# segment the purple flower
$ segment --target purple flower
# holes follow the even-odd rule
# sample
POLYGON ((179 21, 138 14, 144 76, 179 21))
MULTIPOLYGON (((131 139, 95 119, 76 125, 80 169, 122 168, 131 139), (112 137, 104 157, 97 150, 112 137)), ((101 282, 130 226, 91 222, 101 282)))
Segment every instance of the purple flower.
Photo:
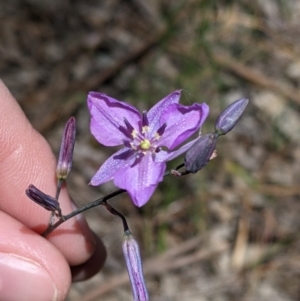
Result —
POLYGON ((124 241, 122 247, 130 280, 134 299, 134 301, 148 301, 149 299, 147 290, 144 278, 141 258, 138 244, 129 230, 124 232, 124 241))
POLYGON ((91 180, 90 184, 96 186, 113 179, 116 186, 126 190, 130 195, 135 205, 142 206, 147 202, 153 193, 159 182, 161 182, 166 168, 166 162, 174 158, 187 151, 193 143, 192 141, 182 146, 178 149, 177 147, 199 129, 207 117, 209 109, 205 103, 201 104, 194 104, 190 106, 184 106, 178 103, 180 97, 181 91, 175 91, 167 96, 155 105, 147 112, 139 113, 137 109, 130 105, 112 98, 104 94, 94 92, 90 92, 88 96, 88 105, 91 116, 91 120, 90 129, 95 138, 102 144, 108 146, 114 146, 123 145, 123 147, 108 159, 100 168, 91 180))

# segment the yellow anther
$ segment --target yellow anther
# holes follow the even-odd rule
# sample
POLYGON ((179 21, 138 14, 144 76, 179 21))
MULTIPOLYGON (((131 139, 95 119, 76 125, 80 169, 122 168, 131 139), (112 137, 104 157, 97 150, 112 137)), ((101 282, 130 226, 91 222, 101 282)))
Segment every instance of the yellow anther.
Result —
POLYGON ((156 140, 159 140, 161 137, 161 135, 160 135, 156 132, 154 136, 156 140))
POLYGON ((149 132, 149 127, 147 126, 143 126, 142 128, 142 132, 143 134, 147 132, 149 132))
POLYGON ((134 139, 137 138, 138 135, 138 131, 134 129, 131 134, 134 139))
POLYGON ((151 146, 151 144, 149 140, 146 139, 144 140, 140 143, 140 147, 144 150, 148 150, 151 146))

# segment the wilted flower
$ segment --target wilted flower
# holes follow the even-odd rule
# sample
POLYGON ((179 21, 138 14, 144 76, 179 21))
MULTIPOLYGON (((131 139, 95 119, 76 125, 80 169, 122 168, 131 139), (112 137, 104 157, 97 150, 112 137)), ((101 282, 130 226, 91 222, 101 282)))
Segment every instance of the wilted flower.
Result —
POLYGON ((133 293, 134 301, 148 301, 149 299, 147 290, 144 279, 141 258, 138 244, 129 230, 124 233, 123 251, 131 284, 133 293))
POLYGON ((215 129, 218 135, 224 135, 231 131, 238 121, 248 104, 249 100, 247 99, 241 99, 234 102, 227 107, 219 116, 215 124, 215 129))
POLYGON ((59 157, 57 166, 56 173, 58 179, 65 179, 70 171, 72 166, 72 162, 74 146, 75 142, 76 130, 76 122, 74 117, 71 117, 68 121, 65 126, 61 144, 59 157))
POLYGON ((162 181, 166 166, 166 162, 180 155, 190 148, 193 142, 190 142, 175 150, 178 146, 198 130, 205 120, 209 112, 209 108, 205 103, 201 104, 194 104, 191 106, 184 106, 178 103, 180 97, 181 91, 175 91, 163 99, 159 102, 147 112, 139 113, 136 108, 124 102, 119 101, 104 94, 94 92, 90 92, 88 96, 88 105, 91 116, 91 131, 95 138, 102 144, 108 146, 114 146, 123 145, 123 148, 118 151, 107 160, 100 168, 91 180, 90 184, 96 186, 113 179, 116 186, 128 191, 135 205, 142 206, 148 201, 160 181, 162 181))
POLYGON ((51 196, 46 194, 33 185, 31 184, 26 190, 26 195, 32 200, 39 205, 48 210, 53 212, 57 210, 60 210, 60 206, 58 201, 54 198, 51 196))
POLYGON ((216 144, 216 140, 217 138, 215 134, 206 134, 208 135, 200 136, 198 139, 191 147, 186 153, 185 156, 184 163, 187 171, 193 173, 195 173, 204 167, 208 163, 212 156, 215 149, 216 144))

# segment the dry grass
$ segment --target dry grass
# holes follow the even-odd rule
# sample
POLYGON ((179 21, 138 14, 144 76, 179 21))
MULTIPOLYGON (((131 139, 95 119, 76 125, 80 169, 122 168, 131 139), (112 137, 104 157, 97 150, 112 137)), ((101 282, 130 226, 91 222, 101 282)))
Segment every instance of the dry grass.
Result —
MULTIPOLYGON (((75 151, 74 170, 69 180, 70 191, 80 205, 114 189, 111 183, 96 190, 86 186, 90 178, 111 151, 98 146, 88 132, 88 115, 85 103, 86 92, 90 90, 102 91, 120 99, 124 99, 144 110, 173 90, 183 88, 182 103, 207 102, 211 109, 209 119, 203 128, 204 133, 210 132, 214 121, 219 113, 226 105, 243 96, 249 97, 251 102, 244 116, 233 132, 220 139, 217 147, 219 156, 198 174, 179 179, 168 179, 161 185, 149 203, 140 210, 135 209, 127 196, 118 197, 112 203, 128 217, 132 231, 139 240, 144 254, 147 283, 152 301, 168 300, 227 301, 300 300, 300 267, 299 263, 300 245, 299 193, 300 171, 300 120, 299 116, 300 94, 300 55, 299 24, 300 6, 298 1, 223 1, 188 0, 184 1, 139 1, 77 1, 73 4, 57 1, 24 0, 0 3, 0 67, 1 77, 14 93, 34 125, 45 135, 57 153, 63 122, 73 113, 79 122, 79 133, 75 151)), ((69 301, 130 300, 131 295, 121 251, 121 228, 118 220, 99 207, 86 214, 92 228, 105 241, 109 256, 104 270, 89 281, 74 284, 70 293, 69 301)))

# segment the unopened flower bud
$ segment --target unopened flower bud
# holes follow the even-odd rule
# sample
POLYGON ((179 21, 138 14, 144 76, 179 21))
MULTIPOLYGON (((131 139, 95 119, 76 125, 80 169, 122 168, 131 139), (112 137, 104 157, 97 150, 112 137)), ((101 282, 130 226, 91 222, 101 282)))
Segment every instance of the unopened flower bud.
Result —
POLYGON ((61 144, 59 157, 57 166, 56 173, 58 179, 65 179, 69 173, 71 169, 72 165, 73 151, 75 142, 76 130, 76 122, 74 117, 71 117, 68 121, 65 126, 62 140, 61 144))
POLYGON ((124 231, 124 241, 122 246, 125 259, 130 280, 132 288, 133 295, 134 301, 148 301, 149 299, 147 290, 143 274, 142 263, 138 244, 129 230, 124 231))
POLYGON ((60 209, 59 203, 56 199, 51 196, 44 193, 36 187, 35 186, 31 184, 26 190, 26 195, 32 200, 39 205, 48 210, 53 212, 60 209))
POLYGON ((238 121, 248 104, 249 100, 247 99, 241 99, 234 102, 227 107, 219 116, 215 124, 215 129, 218 136, 227 134, 230 130, 231 131, 238 121))
POLYGON ((211 159, 216 156, 215 155, 213 156, 216 144, 217 135, 211 133, 200 137, 199 138, 186 153, 184 161, 185 167, 188 172, 195 173, 201 169, 205 166, 206 166, 210 159, 211 159))

